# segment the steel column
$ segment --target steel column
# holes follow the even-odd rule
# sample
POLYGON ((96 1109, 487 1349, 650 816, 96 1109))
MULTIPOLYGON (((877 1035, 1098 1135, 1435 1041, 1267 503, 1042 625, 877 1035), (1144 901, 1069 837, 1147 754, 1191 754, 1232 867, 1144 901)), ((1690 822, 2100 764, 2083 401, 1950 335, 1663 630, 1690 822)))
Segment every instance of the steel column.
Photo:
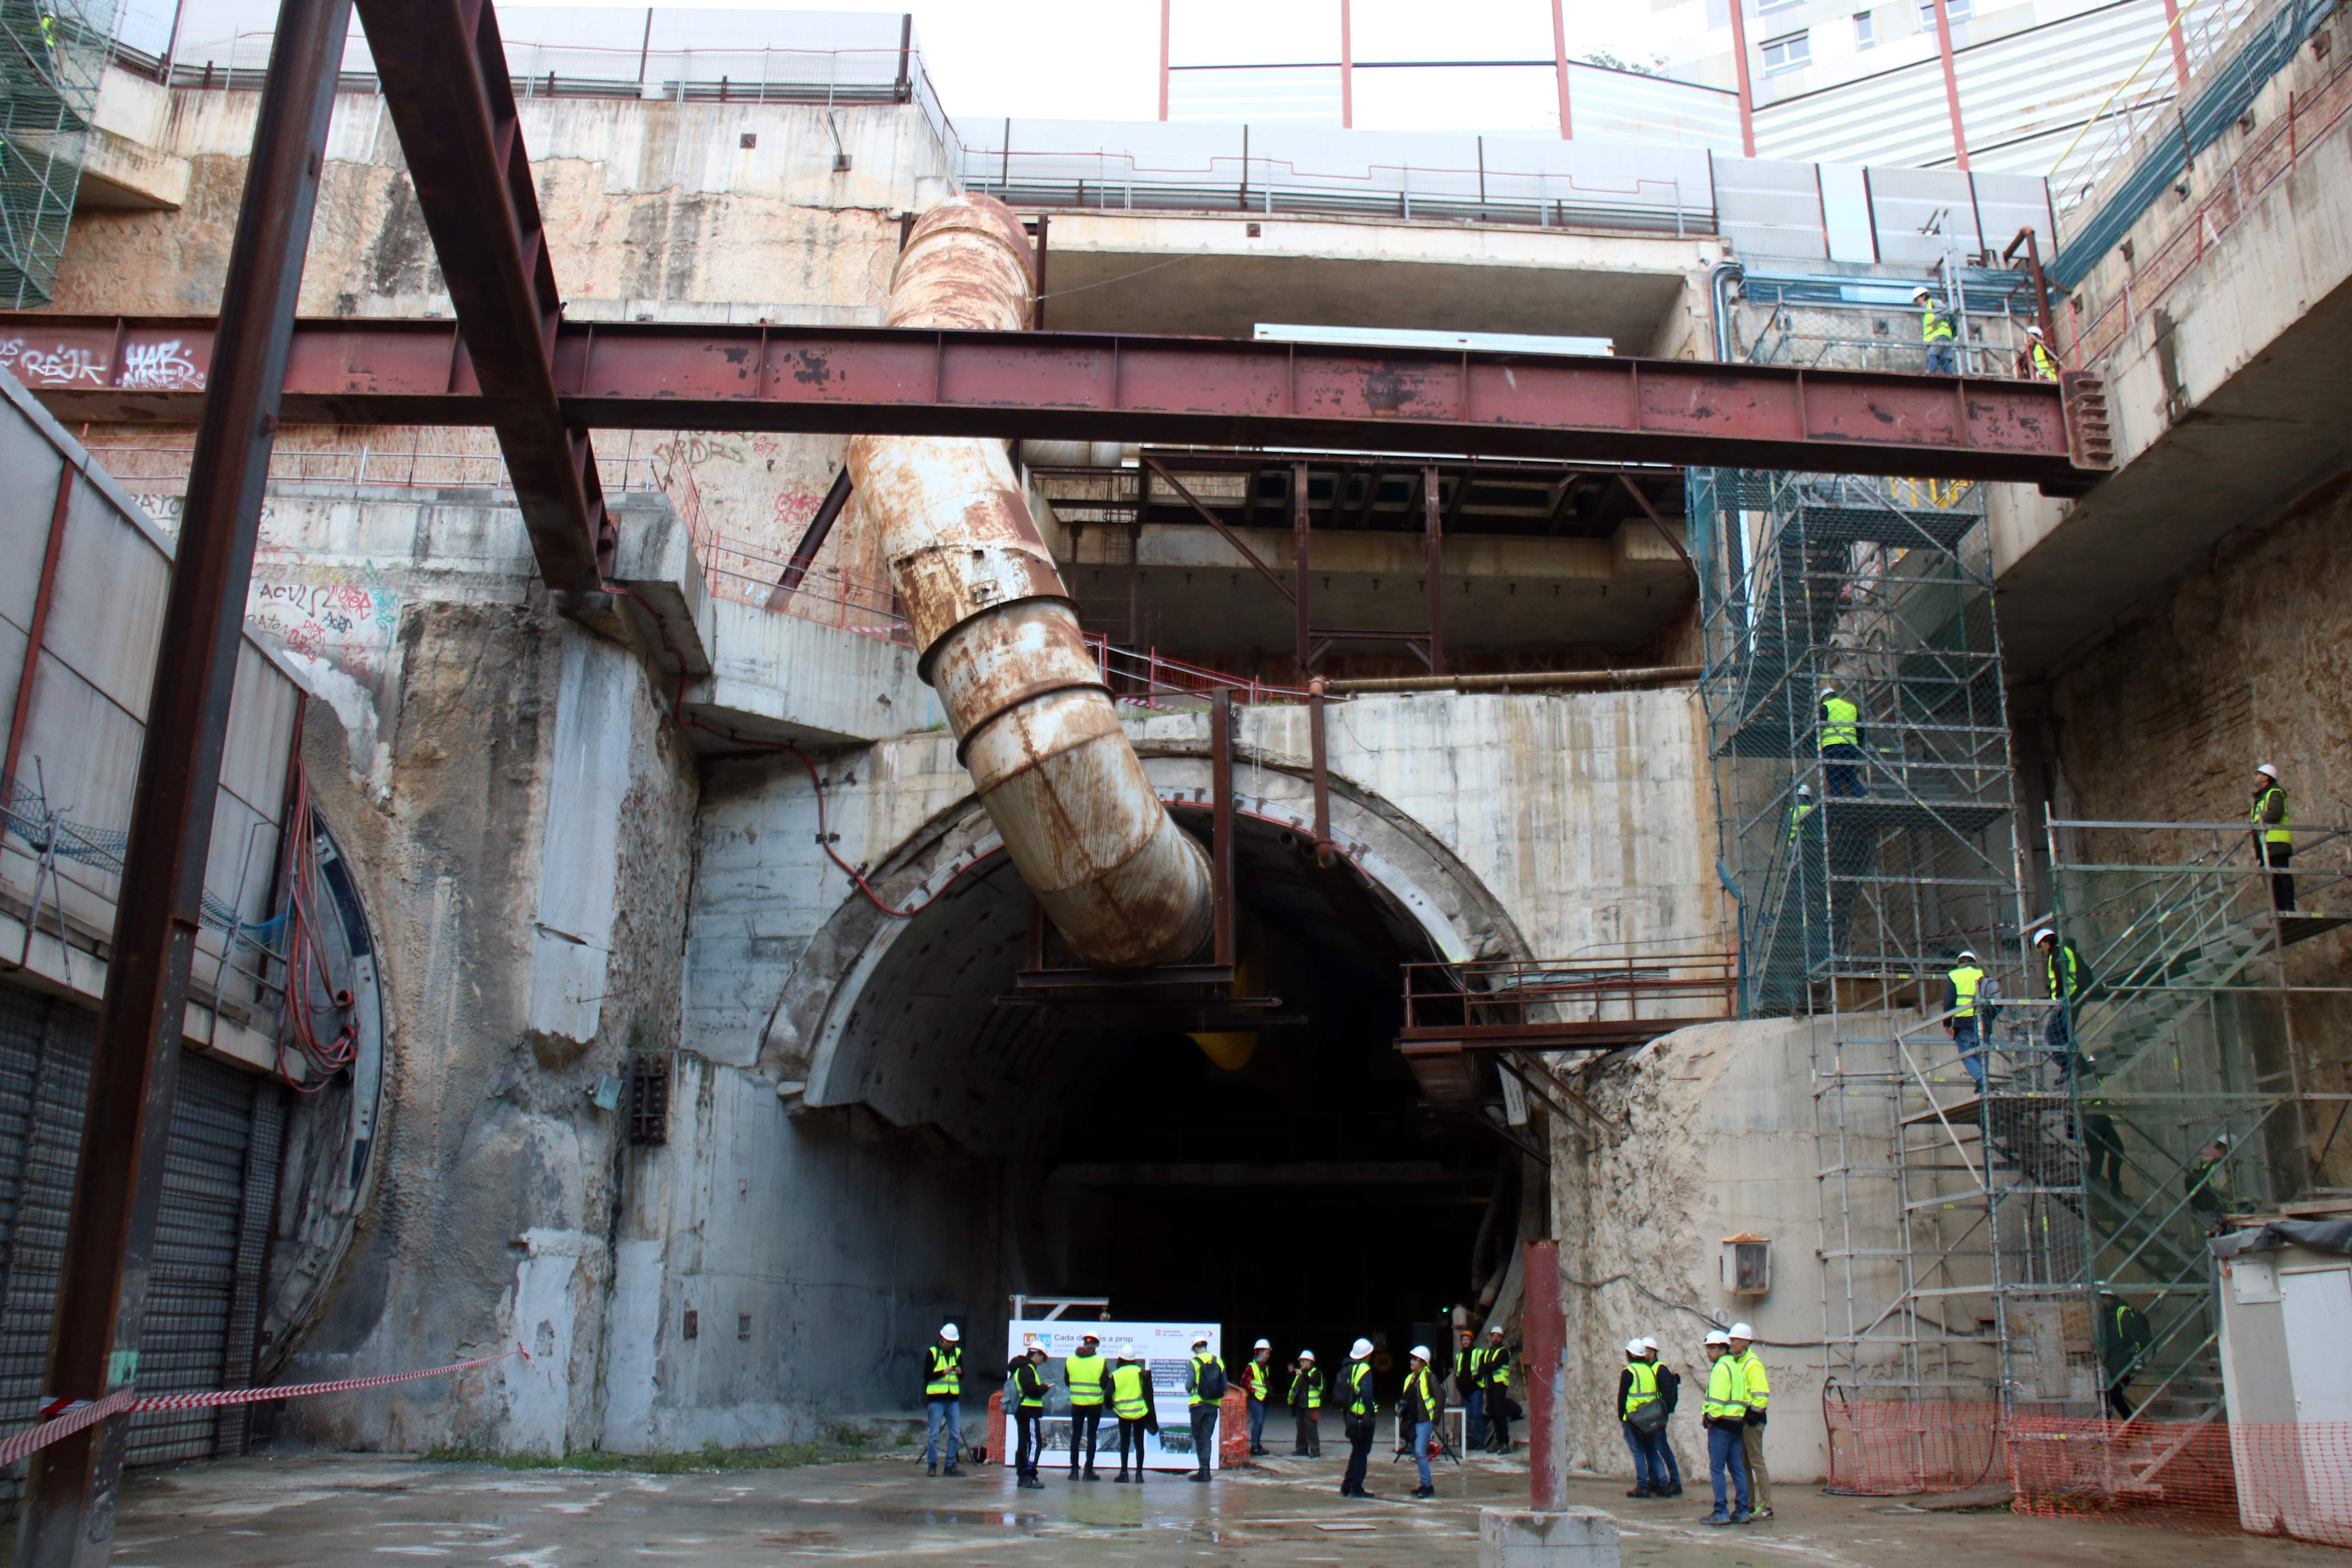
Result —
POLYGON ((819 552, 853 491, 853 480, 845 460, 830 486, 779 579, 778 594, 771 595, 771 607, 780 608, 803 581, 815 555, 819 552))
POLYGON ((1235 837, 1233 782, 1233 710, 1230 689, 1221 686, 1213 692, 1210 715, 1213 780, 1213 927, 1214 963, 1229 969, 1237 963, 1235 864, 1235 837))
MULTIPOLYGON (((1439 677, 1447 673, 1444 641, 1443 525, 1439 500, 1438 469, 1433 466, 1423 468, 1425 523, 1428 599, 1428 662, 1431 675, 1439 677)), ((1465 489, 1470 479, 1466 471, 1459 482, 1465 489)))
MULTIPOLYGON (((320 170, 350 17, 350 0, 282 0, 223 297, 220 360, 196 444, 150 695, 102 1007, 95 1043, 45 1386, 57 1397, 94 1402, 135 1383, 190 974, 260 510, 320 170)), ((101 1568, 109 1555, 130 1417, 119 1414, 44 1449, 33 1458, 18 1561, 30 1568, 101 1568)))
POLYGON ((1352 37, 1350 0, 1339 0, 1340 28, 1340 75, 1342 129, 1352 129, 1352 37))
POLYGON ((370 41, 383 90, 456 313, 546 584, 558 591, 596 591, 610 572, 615 542, 586 428, 571 425, 558 401, 555 358, 562 309, 493 6, 488 0, 354 0, 370 41))
POLYGON ((1572 131, 1570 74, 1562 0, 1551 0, 1551 15, 1555 48, 1554 58, 1559 131, 1561 140, 1572 140, 1572 131))
MULTIPOLYGON (((582 428, 866 433, 1425 453, 1463 452, 1586 463, 1629 461, 1982 479, 2085 489, 2099 477, 2070 464, 2062 398, 2049 383, 1705 362, 1055 332, 628 322, 553 326, 561 417, 582 428)), ((477 426, 506 417, 507 407, 450 321, 336 320, 298 326, 282 415, 289 422, 477 426)), ((51 354, 85 353, 93 375, 18 374, 61 421, 195 423, 219 334, 213 320, 0 313, 0 332, 51 354), (133 351, 183 366, 170 377, 124 373, 133 351)))
POLYGON ((1310 584, 1308 580, 1309 531, 1308 471, 1306 463, 1292 465, 1292 500, 1294 550, 1292 598, 1295 616, 1296 659, 1300 676, 1311 674, 1310 584))
POLYGON ((1728 15, 1732 34, 1739 122, 1744 157, 1753 159, 1756 155, 1753 124, 1753 93, 1746 33, 1744 10, 1748 0, 1729 0, 1728 15))
POLYGON ((1308 689, 1314 847, 1317 864, 1328 870, 1334 861, 1330 827, 1327 729, 1326 724, 1327 683, 1318 676, 1310 681, 1308 689))
POLYGON ((1527 1391, 1531 1508, 1540 1510, 1559 1510, 1568 1506, 1565 1481, 1564 1317, 1557 1241, 1546 1239, 1526 1242, 1523 1259, 1523 1320, 1521 1356, 1527 1391))
MULTIPOLYGON (((1954 47, 1947 0, 1931 0, 1948 115, 1958 169, 1966 174, 1970 165, 1957 79, 1954 47)), ((1979 233, 1979 247, 1983 238, 1979 233)))

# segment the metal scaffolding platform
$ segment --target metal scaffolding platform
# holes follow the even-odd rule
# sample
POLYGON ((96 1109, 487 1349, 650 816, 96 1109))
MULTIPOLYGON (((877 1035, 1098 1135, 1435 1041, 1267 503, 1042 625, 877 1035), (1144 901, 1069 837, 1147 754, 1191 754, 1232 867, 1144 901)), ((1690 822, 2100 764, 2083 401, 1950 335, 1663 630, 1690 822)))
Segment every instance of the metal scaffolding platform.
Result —
POLYGON ((25 309, 47 304, 78 191, 84 153, 119 7, 113 0, 0 0, 0 309, 25 309))

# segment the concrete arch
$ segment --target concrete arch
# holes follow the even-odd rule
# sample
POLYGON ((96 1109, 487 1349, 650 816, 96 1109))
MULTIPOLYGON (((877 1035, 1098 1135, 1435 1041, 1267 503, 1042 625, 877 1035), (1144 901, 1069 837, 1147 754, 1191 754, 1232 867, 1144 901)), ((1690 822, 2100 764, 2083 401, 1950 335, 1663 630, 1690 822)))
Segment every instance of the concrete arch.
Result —
MULTIPOLYGON (((971 1041, 970 1006, 986 1002, 984 983, 968 968, 1024 938, 1026 923, 1013 924, 1003 900, 971 896, 1012 874, 981 805, 969 798, 933 817, 882 863, 873 880, 919 914, 892 919, 854 895, 814 938, 786 987, 762 1057, 802 1085, 801 1103, 809 1108, 864 1104, 895 1125, 940 1125, 962 1139, 979 1139, 993 1088, 1033 1092, 1050 1076, 1040 1060, 1044 1044, 998 1020, 971 1041), (931 1058, 950 1032, 987 1056, 999 1082, 955 1086, 955 1064, 931 1058), (929 985, 936 1006, 927 1006, 910 991, 929 985)), ((1336 777, 1330 787, 1331 834, 1343 870, 1424 957, 1449 960, 1528 952, 1505 909, 1461 861, 1395 805, 1336 777)), ((1311 782, 1295 771, 1245 753, 1236 771, 1235 806, 1244 835, 1301 845, 1312 842, 1311 782)), ((1160 798, 1176 809, 1206 808, 1211 795, 1208 760, 1182 743, 1143 751, 1160 798)))

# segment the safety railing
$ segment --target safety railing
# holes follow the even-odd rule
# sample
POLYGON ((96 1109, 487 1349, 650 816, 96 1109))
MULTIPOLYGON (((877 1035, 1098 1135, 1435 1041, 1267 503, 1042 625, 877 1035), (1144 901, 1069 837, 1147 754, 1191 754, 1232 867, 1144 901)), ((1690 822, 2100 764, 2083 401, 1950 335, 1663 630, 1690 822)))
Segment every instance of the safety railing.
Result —
POLYGON ((1506 959, 1403 964, 1404 1039, 1440 1034, 1450 1039, 1510 1039, 1579 1022, 1672 1020, 1676 1023, 1731 1016, 1737 990, 1738 957, 1727 951, 1666 956, 1629 955, 1621 959, 1506 959))
POLYGON ((2131 269, 2110 298, 2085 320, 2070 306, 2066 326, 2066 362, 2071 366, 2090 367, 2111 353, 2151 311, 2163 305, 2213 249, 2232 233, 2271 190, 2294 172, 2307 153, 2337 128, 2352 107, 2352 56, 2347 56, 2317 90, 2305 94, 2289 93, 2283 112, 2253 131, 2235 160, 2209 177, 2210 192, 2148 255, 2134 258, 2131 269))

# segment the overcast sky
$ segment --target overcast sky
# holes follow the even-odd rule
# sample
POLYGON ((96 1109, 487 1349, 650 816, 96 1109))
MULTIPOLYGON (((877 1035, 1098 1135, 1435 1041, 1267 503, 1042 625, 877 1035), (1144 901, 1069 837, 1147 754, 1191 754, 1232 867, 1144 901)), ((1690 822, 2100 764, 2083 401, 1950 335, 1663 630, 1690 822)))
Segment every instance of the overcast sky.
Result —
MULTIPOLYGON (((933 79, 950 114, 1051 119, 1150 119, 1156 117, 1160 0, 829 0, 797 7, 770 0, 695 0, 701 6, 731 9, 914 13, 933 79)), ((1352 48, 1358 59, 1549 58, 1552 51, 1549 0, 1353 0, 1352 48)), ((1171 30, 1178 64, 1337 59, 1338 0, 1175 0, 1171 30)), ((1570 0, 1567 7, 1571 58, 1601 50, 1643 59, 1670 47, 1640 3, 1570 0)), ((643 0, 574 0, 582 6, 642 8, 643 0)), ((1458 124, 1483 123, 1476 102, 1464 103, 1458 124)))

